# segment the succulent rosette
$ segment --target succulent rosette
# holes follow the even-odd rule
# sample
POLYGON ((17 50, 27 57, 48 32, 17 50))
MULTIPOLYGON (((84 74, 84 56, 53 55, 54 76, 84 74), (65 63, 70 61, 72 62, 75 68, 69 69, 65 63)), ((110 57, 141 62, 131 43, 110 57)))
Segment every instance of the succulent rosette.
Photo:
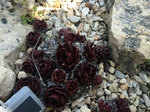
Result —
POLYGON ((79 53, 79 49, 71 44, 72 43, 64 43, 66 44, 59 45, 57 49, 55 54, 56 58, 56 59, 58 63, 63 69, 70 70, 74 68, 77 63, 78 63, 80 58, 79 53))
POLYGON ((76 35, 76 41, 83 43, 86 39, 85 40, 85 36, 77 34, 76 35))
POLYGON ((35 93, 38 97, 41 93, 41 89, 42 90, 40 81, 36 78, 34 77, 25 77, 27 78, 22 78, 16 83, 15 92, 19 91, 22 87, 27 86, 34 92, 32 93, 35 93))
POLYGON ((98 103, 99 112, 113 112, 113 107, 107 102, 103 100, 99 100, 98 103))
POLYGON ((98 62, 104 61, 103 62, 107 61, 110 57, 110 49, 108 47, 102 46, 98 46, 96 49, 97 58, 98 62))
POLYGON ((90 61, 95 61, 96 57, 96 48, 93 43, 89 43, 89 41, 86 46, 84 48, 84 53, 86 57, 87 60, 90 61))
POLYGON ((47 25, 45 21, 43 20, 36 20, 34 23, 34 28, 37 30, 42 30, 47 28, 47 25))
POLYGON ((67 93, 71 96, 75 94, 78 90, 78 82, 75 80, 68 80, 65 86, 67 93))
POLYGON ((65 28, 63 29, 62 29, 57 33, 61 36, 65 36, 67 34, 72 33, 72 32, 71 28, 65 28))
POLYGON ((42 38, 38 32, 31 32, 27 34, 29 35, 26 36, 26 42, 29 47, 34 47, 36 45, 37 48, 42 42, 42 38))
POLYGON ((118 98, 116 99, 115 100, 116 104, 117 112, 130 112, 129 105, 128 106, 128 101, 126 99, 118 98))
POLYGON ((98 86, 99 85, 102 83, 102 77, 99 75, 95 75, 94 78, 94 85, 98 86))
POLYGON ((34 59, 38 59, 36 60, 41 59, 44 57, 44 51, 40 50, 37 50, 35 49, 31 51, 29 55, 30 55, 31 59, 32 57, 32 53, 34 58, 34 59))
POLYGON ((23 63, 22 69, 27 73, 31 73, 31 74, 35 73, 36 69, 35 70, 34 62, 32 60, 28 59, 26 59, 23 63))
POLYGON ((55 68, 55 63, 52 61, 48 59, 42 59, 38 61, 38 69, 40 73, 43 78, 51 77, 52 74, 55 68))
POLYGON ((74 75, 75 75, 75 79, 76 77, 78 81, 81 85, 86 85, 90 83, 94 80, 94 76, 96 75, 97 68, 89 62, 85 62, 81 64, 76 68, 74 75))
POLYGON ((52 77, 54 83, 56 84, 60 84, 64 83, 64 82, 66 79, 66 75, 62 69, 58 69, 54 71, 52 77))
POLYGON ((65 89, 61 88, 63 87, 57 86, 52 86, 50 87, 45 91, 43 99, 44 99, 45 105, 51 107, 52 108, 59 109, 64 107, 68 101, 67 93, 66 93, 65 89))

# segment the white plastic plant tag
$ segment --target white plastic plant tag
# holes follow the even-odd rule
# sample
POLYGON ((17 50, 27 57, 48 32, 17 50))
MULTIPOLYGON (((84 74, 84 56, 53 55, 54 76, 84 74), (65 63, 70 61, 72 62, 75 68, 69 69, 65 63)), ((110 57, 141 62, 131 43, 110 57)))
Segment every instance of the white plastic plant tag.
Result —
POLYGON ((6 108, 2 107, 0 107, 0 112, 43 112, 45 108, 45 106, 43 104, 35 94, 26 86, 24 87, 15 94, 5 103, 7 107, 6 108))

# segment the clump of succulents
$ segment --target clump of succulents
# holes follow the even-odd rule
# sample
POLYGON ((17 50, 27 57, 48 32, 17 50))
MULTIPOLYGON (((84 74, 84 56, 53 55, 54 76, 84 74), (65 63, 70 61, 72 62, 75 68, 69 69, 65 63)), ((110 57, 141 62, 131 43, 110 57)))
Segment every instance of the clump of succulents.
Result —
MULTIPOLYGON (((38 48, 42 42, 43 41, 43 37, 37 32, 30 32, 26 37, 26 42, 28 47, 32 47, 32 50, 29 55, 27 59, 23 62, 23 66, 22 68, 25 72, 33 75, 33 77, 22 78, 17 82, 15 91, 17 91, 23 87, 24 86, 29 86, 30 89, 37 95, 39 95, 41 91, 41 83, 35 78, 33 78, 39 76, 35 74, 37 74, 42 77, 43 80, 46 86, 42 86, 45 90, 43 98, 43 102, 44 102, 46 106, 59 110, 63 109, 68 102, 70 98, 74 96, 81 89, 78 87, 84 87, 93 84, 96 86, 100 85, 102 82, 102 78, 101 76, 97 74, 98 70, 94 65, 95 61, 100 62, 102 61, 105 62, 109 59, 110 53, 109 48, 107 47, 101 46, 97 46, 92 43, 88 42, 87 41, 85 37, 79 34, 75 34, 71 29, 67 28, 68 29, 62 29, 58 32, 59 38, 61 41, 62 39, 64 43, 60 43, 57 48, 53 57, 47 56, 45 52, 42 50, 38 50, 38 48), (76 42, 83 43, 81 44, 85 46, 82 49, 75 45, 76 42)), ((98 103, 98 105, 100 112, 111 112, 112 108, 108 103, 100 100, 98 103)), ((36 31, 46 29, 47 27, 46 23, 42 20, 38 20, 34 23, 34 27, 36 31)), ((119 104, 123 104, 121 101, 119 104)))

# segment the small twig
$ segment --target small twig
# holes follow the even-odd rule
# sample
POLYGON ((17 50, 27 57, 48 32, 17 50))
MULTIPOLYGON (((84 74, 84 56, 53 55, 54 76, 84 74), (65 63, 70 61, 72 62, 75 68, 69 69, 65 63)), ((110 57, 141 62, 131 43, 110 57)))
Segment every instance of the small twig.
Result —
POLYGON ((42 86, 46 86, 46 84, 44 83, 40 73, 37 66, 33 55, 34 53, 34 51, 38 43, 41 38, 41 36, 40 36, 37 41, 34 47, 33 48, 32 55, 32 59, 34 63, 34 65, 37 71, 42 84, 44 85, 42 86))

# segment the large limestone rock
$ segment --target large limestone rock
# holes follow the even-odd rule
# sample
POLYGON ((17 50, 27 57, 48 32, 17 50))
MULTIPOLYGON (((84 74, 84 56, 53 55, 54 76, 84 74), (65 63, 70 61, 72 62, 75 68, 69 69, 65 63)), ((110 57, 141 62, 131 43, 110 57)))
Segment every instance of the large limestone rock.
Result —
POLYGON ((109 38, 110 46, 112 47, 114 60, 120 64, 124 64, 123 68, 127 73, 134 74, 135 72, 136 62, 138 63, 142 63, 149 60, 150 58, 150 0, 115 0, 114 4, 111 10, 111 13, 109 21, 109 29, 110 27, 109 38))
POLYGON ((10 13, 9 11, 5 10, 0 10, 0 99, 5 100, 8 98, 12 91, 13 90, 16 78, 15 74, 13 71, 14 65, 14 61, 17 59, 18 55, 18 54, 22 48, 25 48, 25 39, 28 32, 32 30, 32 27, 30 26, 24 26, 20 23, 19 18, 20 18, 18 14, 17 16, 16 13, 10 13))

